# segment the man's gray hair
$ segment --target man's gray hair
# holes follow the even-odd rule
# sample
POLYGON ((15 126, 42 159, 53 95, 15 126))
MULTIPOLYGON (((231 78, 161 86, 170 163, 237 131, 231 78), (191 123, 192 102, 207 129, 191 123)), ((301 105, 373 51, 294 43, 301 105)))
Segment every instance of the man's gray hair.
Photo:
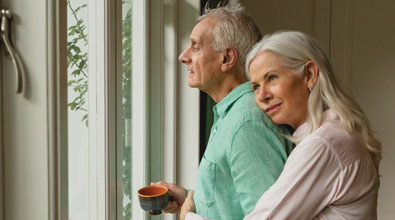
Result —
POLYGON ((247 54, 256 42, 260 40, 262 36, 259 29, 253 21, 247 14, 244 7, 243 8, 240 4, 221 6, 217 8, 213 9, 206 7, 202 15, 198 19, 198 23, 204 19, 209 18, 213 18, 219 21, 216 25, 213 31, 214 45, 215 50, 224 50, 228 48, 235 48, 238 52, 239 60, 237 64, 239 68, 242 73, 246 73, 244 67, 247 54))

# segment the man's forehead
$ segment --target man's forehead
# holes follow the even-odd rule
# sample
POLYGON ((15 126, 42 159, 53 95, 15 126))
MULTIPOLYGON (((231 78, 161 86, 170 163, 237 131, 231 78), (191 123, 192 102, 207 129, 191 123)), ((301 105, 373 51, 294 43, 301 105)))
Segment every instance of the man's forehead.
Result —
POLYGON ((197 23, 191 33, 190 38, 191 42, 194 42, 199 43, 203 41, 206 41, 212 38, 212 33, 213 29, 215 26, 216 22, 214 19, 210 18, 206 18, 201 21, 197 23))

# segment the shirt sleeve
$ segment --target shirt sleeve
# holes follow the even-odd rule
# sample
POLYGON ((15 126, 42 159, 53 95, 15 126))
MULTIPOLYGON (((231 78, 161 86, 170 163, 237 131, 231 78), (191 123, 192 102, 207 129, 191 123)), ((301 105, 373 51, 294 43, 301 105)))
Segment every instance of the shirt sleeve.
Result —
POLYGON ((329 204, 335 199, 340 177, 341 168, 336 156, 324 140, 318 139, 311 139, 304 142, 297 146, 288 159, 283 171, 276 183, 261 197, 253 212, 246 216, 245 220, 280 219, 313 219, 329 204))
POLYGON ((282 170, 287 157, 284 144, 286 139, 279 134, 275 133, 272 129, 268 129, 264 124, 255 120, 245 122, 238 130, 237 133, 233 136, 232 145, 229 158, 231 173, 241 206, 245 216, 252 211, 261 196, 276 180, 279 176, 282 170))

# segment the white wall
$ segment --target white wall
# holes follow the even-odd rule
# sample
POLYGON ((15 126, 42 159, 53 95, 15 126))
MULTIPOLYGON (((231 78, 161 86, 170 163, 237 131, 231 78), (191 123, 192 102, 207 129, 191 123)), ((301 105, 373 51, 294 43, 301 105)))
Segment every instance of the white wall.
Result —
POLYGON ((343 9, 345 13, 338 13, 333 15, 332 29, 337 28, 332 33, 331 38, 343 44, 333 43, 331 50, 331 60, 335 61, 334 70, 343 73, 343 80, 349 88, 367 115, 380 140, 383 145, 383 156, 380 167, 381 183, 379 192, 378 219, 383 220, 391 220, 395 219, 395 192, 393 188, 395 185, 395 150, 394 146, 395 138, 394 134, 395 128, 395 92, 394 88, 395 80, 395 30, 394 26, 395 16, 395 2, 391 0, 383 0, 379 1, 351 1, 352 4, 334 1, 332 10, 342 12, 343 9))

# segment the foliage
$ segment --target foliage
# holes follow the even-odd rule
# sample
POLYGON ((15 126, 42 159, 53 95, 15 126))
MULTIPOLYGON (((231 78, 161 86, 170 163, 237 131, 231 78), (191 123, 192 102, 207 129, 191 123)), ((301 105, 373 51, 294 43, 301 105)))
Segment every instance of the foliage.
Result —
MULTIPOLYGON (((68 54, 68 67, 72 77, 68 82, 68 86, 72 88, 74 92, 78 94, 68 105, 71 110, 85 112, 82 118, 82 122, 85 122, 88 128, 88 112, 85 106, 87 98, 88 86, 88 56, 87 51, 82 49, 87 47, 88 43, 86 31, 87 31, 86 22, 77 16, 79 11, 87 8, 87 4, 83 4, 79 7, 73 8, 69 0, 67 2, 70 11, 75 21, 75 24, 68 27, 68 33, 69 39, 67 44, 68 54)), ((131 5, 128 5, 128 9, 122 21, 122 107, 123 128, 121 132, 123 143, 122 142, 123 150, 122 167, 123 189, 124 201, 127 203, 123 205, 123 220, 131 220, 132 212, 131 214, 132 208, 131 202, 132 198, 131 185, 131 145, 125 141, 130 140, 130 130, 126 129, 131 120, 131 49, 132 51, 131 42, 132 38, 131 27, 131 5)), ((131 4, 131 0, 125 0, 121 3, 126 6, 126 4, 131 4)))
POLYGON ((68 86, 72 88, 75 93, 79 94, 68 105, 71 110, 78 111, 83 111, 84 113, 82 120, 88 127, 88 112, 85 107, 86 101, 86 97, 88 90, 88 77, 87 73, 88 63, 88 57, 87 50, 82 50, 81 47, 86 48, 88 44, 86 29, 87 28, 85 22, 80 18, 78 18, 78 12, 83 9, 87 7, 87 4, 84 4, 74 9, 71 5, 70 0, 68 0, 67 3, 70 11, 76 23, 68 27, 68 33, 69 39, 67 43, 67 48, 68 68, 73 78, 68 81, 68 86))
MULTIPOLYGON (((123 170, 122 174, 123 180, 123 188, 124 192, 123 194, 126 198, 128 202, 124 204, 123 211, 123 220, 130 220, 132 215, 132 206, 131 202, 132 198, 131 185, 131 143, 126 143, 126 140, 131 140, 125 136, 130 135, 130 130, 124 129, 129 126, 126 124, 131 122, 131 70, 132 66, 131 61, 132 53, 131 55, 132 47, 131 40, 132 42, 131 21, 132 10, 130 6, 128 10, 122 21, 122 110, 124 121, 124 128, 122 132, 123 148, 123 170), (129 131, 129 134, 125 133, 129 131)), ((131 1, 124 1, 123 4, 131 4, 131 1)))

